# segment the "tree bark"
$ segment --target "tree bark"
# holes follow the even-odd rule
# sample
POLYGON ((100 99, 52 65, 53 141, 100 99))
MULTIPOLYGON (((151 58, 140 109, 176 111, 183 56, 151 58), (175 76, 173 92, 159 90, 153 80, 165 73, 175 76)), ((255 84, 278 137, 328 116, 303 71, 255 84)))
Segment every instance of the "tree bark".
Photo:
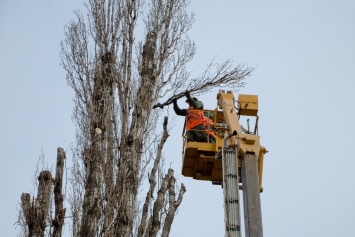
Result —
POLYGON ((62 230, 64 223, 64 219, 66 211, 63 204, 64 199, 62 191, 63 178, 64 164, 64 160, 66 159, 66 155, 65 154, 64 149, 59 147, 57 150, 57 155, 56 174, 54 182, 54 195, 55 211, 55 215, 53 221, 52 219, 53 232, 52 236, 55 237, 61 237, 62 235, 62 230))
POLYGON ((30 194, 24 192, 21 196, 22 206, 29 232, 28 237, 43 237, 45 233, 45 229, 47 225, 47 220, 50 203, 50 199, 52 180, 52 174, 48 171, 42 171, 38 178, 39 182, 37 198, 31 203, 30 198, 30 194))
POLYGON ((79 236, 92 237, 96 236, 98 228, 99 220, 101 213, 101 195, 100 191, 101 181, 101 172, 100 174, 101 166, 100 160, 101 158, 101 138, 102 130, 96 127, 92 149, 89 159, 87 162, 87 173, 85 193, 85 197, 83 205, 83 212, 81 228, 79 236))

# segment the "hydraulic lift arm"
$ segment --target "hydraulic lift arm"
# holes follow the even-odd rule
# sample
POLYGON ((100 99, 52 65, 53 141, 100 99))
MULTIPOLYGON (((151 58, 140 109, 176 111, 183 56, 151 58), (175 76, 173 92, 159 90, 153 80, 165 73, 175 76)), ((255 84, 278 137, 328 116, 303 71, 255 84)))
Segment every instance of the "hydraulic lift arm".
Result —
MULTIPOLYGON (((238 115, 234 107, 234 97, 232 92, 224 93, 221 89, 217 97, 219 108, 222 109, 226 122, 229 127, 229 131, 226 135, 223 150, 222 162, 223 174, 223 180, 226 232, 226 237, 240 237, 239 191, 239 179, 243 180, 242 181, 245 229, 246 237, 263 237, 260 193, 262 190, 260 173, 262 176, 262 167, 263 155, 267 150, 261 147, 259 136, 255 134, 243 134, 242 129, 239 123, 238 115), (262 162, 260 168, 258 168, 258 162, 262 162)), ((239 115, 242 114, 257 116, 257 96, 250 96, 251 101, 247 102, 245 108, 242 108, 243 102, 239 101, 239 115), (248 107, 252 103, 256 103, 256 106, 252 106, 248 107)))

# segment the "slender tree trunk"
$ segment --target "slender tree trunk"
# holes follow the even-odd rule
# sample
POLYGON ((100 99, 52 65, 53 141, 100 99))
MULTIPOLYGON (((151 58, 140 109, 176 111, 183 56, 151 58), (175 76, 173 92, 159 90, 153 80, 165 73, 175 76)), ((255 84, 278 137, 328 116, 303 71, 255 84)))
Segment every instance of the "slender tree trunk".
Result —
POLYGON ((53 221, 52 219, 53 232, 52 236, 55 237, 61 237, 62 235, 62 231, 64 223, 64 219, 66 211, 63 204, 64 199, 62 191, 64 165, 64 163, 66 156, 63 148, 58 148, 57 151, 57 155, 56 174, 54 182, 54 193, 55 211, 55 215, 53 221))

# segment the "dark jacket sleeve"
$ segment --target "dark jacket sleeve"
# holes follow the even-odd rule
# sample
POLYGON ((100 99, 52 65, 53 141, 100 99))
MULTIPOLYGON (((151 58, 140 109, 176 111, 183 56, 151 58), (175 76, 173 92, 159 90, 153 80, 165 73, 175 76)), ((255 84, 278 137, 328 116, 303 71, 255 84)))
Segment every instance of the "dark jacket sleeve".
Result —
POLYGON ((186 109, 181 109, 179 108, 177 102, 176 104, 175 102, 173 107, 176 114, 182 116, 186 116, 187 112, 186 113, 186 109))

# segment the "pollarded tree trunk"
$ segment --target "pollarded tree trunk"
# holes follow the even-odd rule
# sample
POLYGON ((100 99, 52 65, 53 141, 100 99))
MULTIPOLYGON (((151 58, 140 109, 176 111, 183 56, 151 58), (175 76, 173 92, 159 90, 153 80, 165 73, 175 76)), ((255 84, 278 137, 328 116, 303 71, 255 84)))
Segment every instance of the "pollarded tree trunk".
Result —
POLYGON ((22 207, 28 227, 29 231, 29 237, 43 237, 47 226, 47 218, 50 202, 50 198, 52 182, 52 177, 51 172, 47 171, 42 171, 39 175, 38 180, 39 182, 37 198, 31 202, 30 194, 24 193, 21 195, 22 207))
POLYGON ((28 228, 28 237, 43 237, 47 232, 49 236, 58 237, 62 236, 62 231, 66 210, 63 205, 63 196, 62 189, 64 166, 64 161, 66 156, 63 148, 58 148, 57 151, 56 178, 52 180, 52 175, 50 171, 43 171, 39 173, 38 180, 39 181, 37 198, 31 201, 31 196, 27 193, 22 193, 21 198, 22 210, 24 215, 26 224, 28 228), (55 211, 54 216, 50 216, 51 201, 52 187, 54 183, 54 190, 53 194, 55 211), (46 230, 48 224, 48 220, 52 220, 50 224, 53 226, 53 234, 46 230))

